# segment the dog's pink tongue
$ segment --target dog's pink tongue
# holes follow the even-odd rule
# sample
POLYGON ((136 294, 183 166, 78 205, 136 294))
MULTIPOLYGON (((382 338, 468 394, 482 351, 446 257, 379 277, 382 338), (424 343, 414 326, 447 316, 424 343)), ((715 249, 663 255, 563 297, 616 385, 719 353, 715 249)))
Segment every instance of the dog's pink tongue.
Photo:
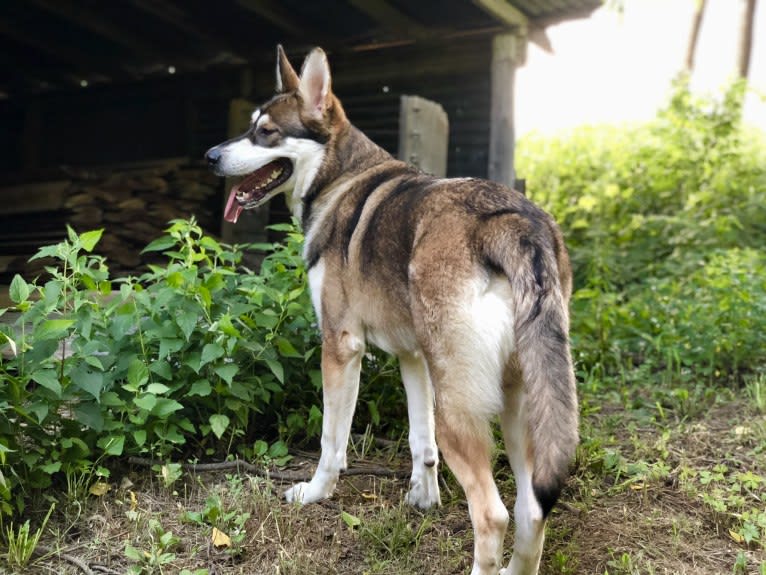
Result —
POLYGON ((224 216, 225 220, 232 223, 236 223, 240 214, 243 210, 242 206, 236 201, 237 188, 235 185, 232 189, 229 195, 225 209, 224 216))

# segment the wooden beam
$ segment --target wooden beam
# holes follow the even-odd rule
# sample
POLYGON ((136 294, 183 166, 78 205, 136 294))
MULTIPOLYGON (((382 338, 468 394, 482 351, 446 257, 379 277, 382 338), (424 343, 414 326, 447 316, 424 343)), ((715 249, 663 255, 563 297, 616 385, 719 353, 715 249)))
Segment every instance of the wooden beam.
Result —
POLYGON ((236 0, 237 4, 243 8, 254 13, 270 22, 285 32, 293 36, 304 37, 308 35, 309 31, 306 26, 301 25, 295 18, 293 14, 283 7, 280 2, 272 0, 236 0))
POLYGON ((5 36, 20 44, 28 46, 50 57, 56 62, 68 64, 72 68, 70 72, 73 77, 86 78, 96 75, 109 80, 113 72, 106 63, 95 58, 89 53, 78 49, 73 46, 49 41, 42 34, 31 34, 7 21, 0 18, 0 36, 5 36))
POLYGON ((505 0, 473 0, 474 4, 505 25, 510 27, 523 29, 527 27, 529 23, 527 16, 512 4, 505 0))
POLYGON ((419 38, 424 38, 429 37, 432 33, 424 26, 400 11, 385 0, 348 0, 350 4, 389 30, 411 34, 419 38))
POLYGON ((155 45, 147 43, 145 39, 130 32, 128 27, 117 24, 101 17, 92 11, 82 9, 82 7, 69 1, 61 0, 29 0, 36 5, 66 21, 87 29, 108 40, 121 45, 131 51, 139 54, 150 61, 154 61, 162 51, 155 45))

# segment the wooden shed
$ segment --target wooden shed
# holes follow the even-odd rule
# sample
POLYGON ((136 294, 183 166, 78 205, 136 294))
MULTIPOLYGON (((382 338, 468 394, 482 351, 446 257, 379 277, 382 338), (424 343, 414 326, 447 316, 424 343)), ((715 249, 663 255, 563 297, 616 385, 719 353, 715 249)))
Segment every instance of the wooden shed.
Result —
POLYGON ((220 234, 223 183, 207 173, 201 159, 206 148, 227 138, 241 111, 273 93, 275 45, 281 42, 297 66, 310 48, 319 44, 329 53, 335 90, 345 104, 350 120, 391 153, 397 153, 400 95, 413 93, 439 102, 449 115, 450 129, 447 175, 488 177, 509 183, 513 181, 513 72, 524 60, 528 41, 546 45, 545 27, 568 19, 588 17, 602 0, 222 0, 214 3, 195 0, 5 0, 0 5, 0 276, 3 285, 17 272, 35 273, 24 264, 37 247, 64 238, 66 222, 81 230, 106 227, 101 247, 115 271, 129 271, 141 264, 139 249, 159 234, 169 219, 195 214, 209 232, 220 234))

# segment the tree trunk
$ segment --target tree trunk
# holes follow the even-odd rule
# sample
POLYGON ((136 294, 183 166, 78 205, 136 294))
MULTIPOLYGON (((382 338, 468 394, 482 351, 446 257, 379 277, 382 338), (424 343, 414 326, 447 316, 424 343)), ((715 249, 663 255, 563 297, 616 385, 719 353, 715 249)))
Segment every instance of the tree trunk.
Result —
POLYGON ((745 0, 745 5, 743 13, 740 39, 738 65, 738 75, 745 80, 748 76, 752 50, 754 21, 754 17, 756 5, 756 0, 745 0))
POLYGON ((707 4, 707 0, 697 0, 692 20, 685 61, 685 68, 687 72, 692 73, 694 66, 694 60, 704 13, 707 4))

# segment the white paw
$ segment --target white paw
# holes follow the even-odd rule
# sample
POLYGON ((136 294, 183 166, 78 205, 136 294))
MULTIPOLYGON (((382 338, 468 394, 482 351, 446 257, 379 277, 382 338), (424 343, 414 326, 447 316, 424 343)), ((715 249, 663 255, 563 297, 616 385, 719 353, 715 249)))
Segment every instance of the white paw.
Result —
POLYGON ((404 500, 411 505, 423 509, 427 509, 436 506, 441 505, 440 493, 435 468, 433 471, 429 469, 426 473, 422 474, 418 477, 413 477, 410 484, 410 488, 404 500))
POLYGON ((302 504, 306 504, 316 502, 328 497, 331 494, 322 489, 317 489, 315 484, 311 484, 314 482, 301 482, 288 489, 284 494, 285 499, 289 502, 296 502, 302 504))

